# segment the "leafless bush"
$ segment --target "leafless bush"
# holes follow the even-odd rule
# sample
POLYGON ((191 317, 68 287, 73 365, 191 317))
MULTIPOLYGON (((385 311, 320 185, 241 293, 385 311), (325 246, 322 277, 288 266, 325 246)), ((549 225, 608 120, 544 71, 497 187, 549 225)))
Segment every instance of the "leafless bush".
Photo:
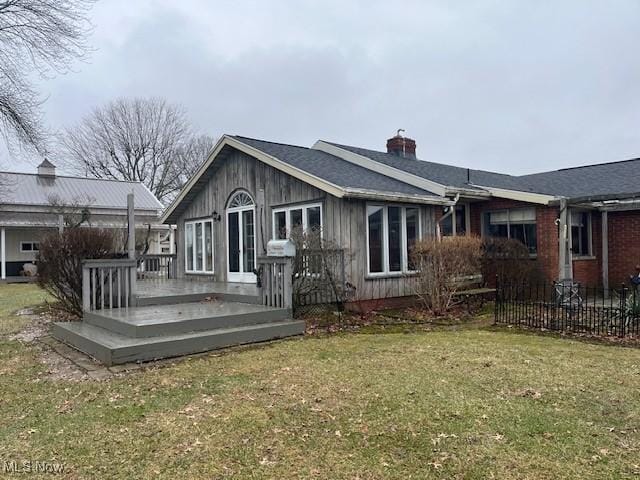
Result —
POLYGON ((479 274, 481 266, 482 244, 480 238, 467 236, 457 236, 441 240, 435 239, 424 240, 416 244, 412 253, 413 260, 418 272, 415 284, 416 293, 426 308, 433 314, 437 316, 445 314, 453 305, 456 294, 463 284, 463 277, 479 274))
POLYGON ((80 316, 82 312, 82 260, 91 259, 112 258, 114 254, 114 237, 111 231, 91 228, 70 228, 61 233, 53 233, 43 238, 40 242, 37 258, 38 270, 38 284, 60 302, 62 309, 74 315, 80 316))
POLYGON ((354 289, 346 278, 347 264, 349 260, 347 251, 336 242, 322 238, 320 230, 313 229, 303 232, 301 228, 296 228, 291 233, 290 237, 296 246, 296 255, 293 268, 293 289, 294 301, 300 306, 312 304, 334 304, 338 312, 343 312, 345 303, 354 294, 354 289))
POLYGON ((497 278, 503 287, 512 286, 516 288, 524 283, 534 283, 545 280, 537 259, 532 258, 527 247, 521 242, 515 239, 497 238, 487 238, 483 240, 482 273, 486 281, 491 282, 497 278))

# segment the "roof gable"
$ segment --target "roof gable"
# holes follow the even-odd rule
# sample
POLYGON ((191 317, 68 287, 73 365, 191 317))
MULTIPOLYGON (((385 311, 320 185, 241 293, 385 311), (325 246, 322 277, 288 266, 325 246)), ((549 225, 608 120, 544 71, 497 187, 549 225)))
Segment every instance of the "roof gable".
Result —
POLYGON ((382 175, 352 164, 330 154, 309 148, 266 141, 237 136, 224 135, 219 141, 198 171, 164 213, 162 221, 166 223, 175 223, 179 215, 208 180, 207 175, 216 159, 225 157, 225 151, 230 148, 238 150, 296 178, 339 198, 348 197, 391 199, 423 203, 446 204, 450 202, 432 192, 409 185, 399 180, 382 175))

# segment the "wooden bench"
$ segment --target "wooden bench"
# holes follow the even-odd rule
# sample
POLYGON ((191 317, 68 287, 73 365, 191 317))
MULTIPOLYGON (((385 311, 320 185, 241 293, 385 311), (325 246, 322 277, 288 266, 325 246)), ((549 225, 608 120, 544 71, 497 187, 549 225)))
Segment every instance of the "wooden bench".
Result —
POLYGON ((485 296, 489 294, 495 294, 496 288, 482 287, 484 280, 482 274, 477 274, 475 275, 471 275, 453 278, 453 281, 460 284, 464 288, 455 293, 454 297, 463 299, 466 303, 468 312, 472 311, 471 310, 470 300, 475 297, 481 299, 481 308, 484 304, 485 296), (476 287, 474 288, 467 288, 469 287, 476 287))

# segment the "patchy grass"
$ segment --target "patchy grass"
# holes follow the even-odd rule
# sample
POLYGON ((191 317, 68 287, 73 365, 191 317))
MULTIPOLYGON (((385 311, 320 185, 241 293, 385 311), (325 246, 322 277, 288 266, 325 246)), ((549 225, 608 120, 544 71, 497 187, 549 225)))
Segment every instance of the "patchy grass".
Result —
POLYGON ((0 460, 64 462, 71 478, 324 478, 329 479, 420 478, 545 478, 631 478, 640 474, 640 350, 582 343, 569 340, 478 329, 365 335, 347 334, 286 341, 183 360, 162 368, 151 367, 104 382, 55 382, 48 380, 34 348, 0 339, 0 460))
POLYGON ((52 298, 35 284, 0 284, 0 336, 15 333, 24 327, 29 318, 25 316, 15 315, 16 312, 28 306, 39 306, 48 301, 52 301, 52 298))

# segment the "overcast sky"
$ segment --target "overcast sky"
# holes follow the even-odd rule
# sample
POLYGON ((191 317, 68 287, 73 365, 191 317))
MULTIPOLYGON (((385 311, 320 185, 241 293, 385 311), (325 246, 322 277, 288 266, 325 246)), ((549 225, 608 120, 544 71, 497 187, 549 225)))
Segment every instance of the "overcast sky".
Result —
MULTIPOLYGON (((77 64, 73 73, 41 82, 47 122, 54 129, 74 124, 94 107, 120 96, 160 96, 185 107, 196 129, 216 137, 228 133, 309 146, 320 138, 384 151, 386 139, 401 127, 416 141, 420 159, 516 174, 640 156, 640 0, 461 1, 322 1, 100 0, 90 14, 96 29, 89 40, 95 49, 88 63, 77 64)), ((0 150, 0 162, 12 170, 31 170, 38 159, 17 161, 0 150)))

